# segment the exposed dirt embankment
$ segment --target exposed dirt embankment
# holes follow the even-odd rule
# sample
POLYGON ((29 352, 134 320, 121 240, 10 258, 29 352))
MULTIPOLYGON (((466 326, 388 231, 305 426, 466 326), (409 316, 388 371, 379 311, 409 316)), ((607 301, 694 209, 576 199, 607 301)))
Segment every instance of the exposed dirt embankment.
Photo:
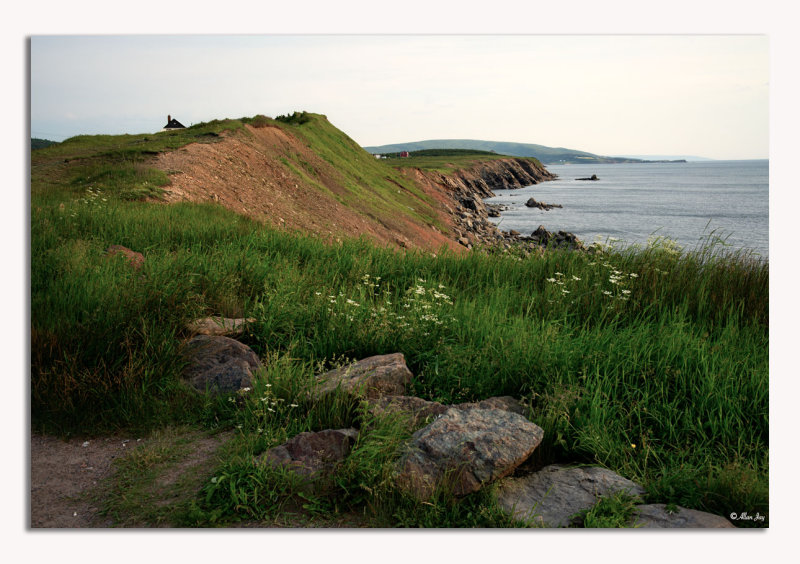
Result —
POLYGON ((508 158, 482 162, 471 167, 446 174, 434 170, 404 169, 404 173, 414 179, 428 193, 437 194, 449 217, 449 222, 452 226, 454 239, 465 247, 470 248, 476 244, 504 244, 515 238, 514 234, 502 233, 488 218, 493 211, 481 200, 495 195, 493 189, 515 189, 555 179, 554 175, 531 160, 514 158, 508 158))
MULTIPOLYGON (((352 181, 318 155, 303 141, 276 127, 253 128, 248 126, 249 135, 238 134, 226 136, 218 143, 194 143, 177 150, 159 155, 155 166, 169 173, 171 181, 165 192, 165 201, 216 202, 234 211, 275 227, 315 234, 332 239, 365 236, 379 244, 411 248, 437 249, 444 245, 455 249, 459 246, 447 234, 412 216, 399 213, 383 213, 353 200, 352 181)), ((441 210, 439 221, 446 226, 446 214, 441 210)), ((413 198, 407 191, 403 194, 409 199, 413 198)), ((397 192, 404 190, 403 186, 397 186, 397 192)))

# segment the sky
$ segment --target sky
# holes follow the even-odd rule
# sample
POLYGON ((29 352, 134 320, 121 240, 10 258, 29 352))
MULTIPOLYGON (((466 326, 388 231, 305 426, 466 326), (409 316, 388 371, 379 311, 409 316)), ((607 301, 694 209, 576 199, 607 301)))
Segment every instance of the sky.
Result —
POLYGON ((530 143, 581 150, 604 155, 690 155, 720 159, 769 158, 769 37, 765 34, 715 35, 419 35, 411 34, 363 35, 157 35, 127 34, 119 35, 32 35, 30 39, 30 136, 60 141, 73 135, 156 132, 165 124, 168 113, 185 125, 222 118, 234 118, 264 114, 272 117, 299 109, 319 113, 363 146, 433 139, 460 138, 530 143))

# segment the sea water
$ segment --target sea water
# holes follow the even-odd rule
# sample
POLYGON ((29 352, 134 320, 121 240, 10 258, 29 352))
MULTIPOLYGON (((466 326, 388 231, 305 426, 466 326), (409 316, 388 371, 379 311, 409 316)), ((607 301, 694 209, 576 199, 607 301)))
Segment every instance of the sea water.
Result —
POLYGON ((769 160, 703 161, 680 163, 650 163, 549 165, 547 169, 558 176, 557 180, 513 190, 494 190, 496 196, 485 202, 506 205, 508 209, 492 220, 504 231, 515 230, 527 236, 541 225, 553 232, 561 230, 571 232, 587 244, 598 240, 624 246, 634 244, 646 245, 650 238, 670 238, 690 252, 709 239, 720 241, 732 249, 748 249, 767 259, 769 250, 768 236, 769 160), (546 211, 524 206, 531 196, 540 202, 564 206, 546 211), (597 174, 598 181, 577 180, 597 174))

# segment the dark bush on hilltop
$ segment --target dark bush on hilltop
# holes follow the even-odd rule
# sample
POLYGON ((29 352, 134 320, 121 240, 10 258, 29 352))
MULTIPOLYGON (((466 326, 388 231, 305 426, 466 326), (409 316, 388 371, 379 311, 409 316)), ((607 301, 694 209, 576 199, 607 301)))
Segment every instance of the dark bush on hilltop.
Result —
POLYGON ((250 125, 255 128, 261 128, 269 126, 272 121, 272 119, 267 116, 259 114, 251 118, 239 118, 242 123, 250 125))
POLYGON ((305 111, 299 112, 295 111, 290 115, 281 115, 276 117, 275 120, 285 123, 290 124, 301 125, 307 123, 311 118, 309 113, 305 111))

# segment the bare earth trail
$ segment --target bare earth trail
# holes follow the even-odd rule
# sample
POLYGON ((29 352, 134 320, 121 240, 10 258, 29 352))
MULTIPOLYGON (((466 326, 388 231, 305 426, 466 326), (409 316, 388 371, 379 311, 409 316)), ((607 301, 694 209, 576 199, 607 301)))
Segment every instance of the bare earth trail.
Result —
MULTIPOLYGON (((30 465, 30 528, 102 528, 118 526, 111 518, 102 515, 100 504, 103 497, 109 491, 114 474, 114 461, 128 456, 137 449, 148 446, 149 439, 141 439, 125 437, 109 437, 63 440, 56 437, 33 434, 31 438, 30 465)), ((180 477, 189 472, 212 471, 215 460, 214 455, 220 446, 230 437, 230 433, 214 437, 205 437, 195 431, 178 435, 179 440, 190 439, 190 448, 186 455, 158 478, 158 486, 165 491, 180 477)))

